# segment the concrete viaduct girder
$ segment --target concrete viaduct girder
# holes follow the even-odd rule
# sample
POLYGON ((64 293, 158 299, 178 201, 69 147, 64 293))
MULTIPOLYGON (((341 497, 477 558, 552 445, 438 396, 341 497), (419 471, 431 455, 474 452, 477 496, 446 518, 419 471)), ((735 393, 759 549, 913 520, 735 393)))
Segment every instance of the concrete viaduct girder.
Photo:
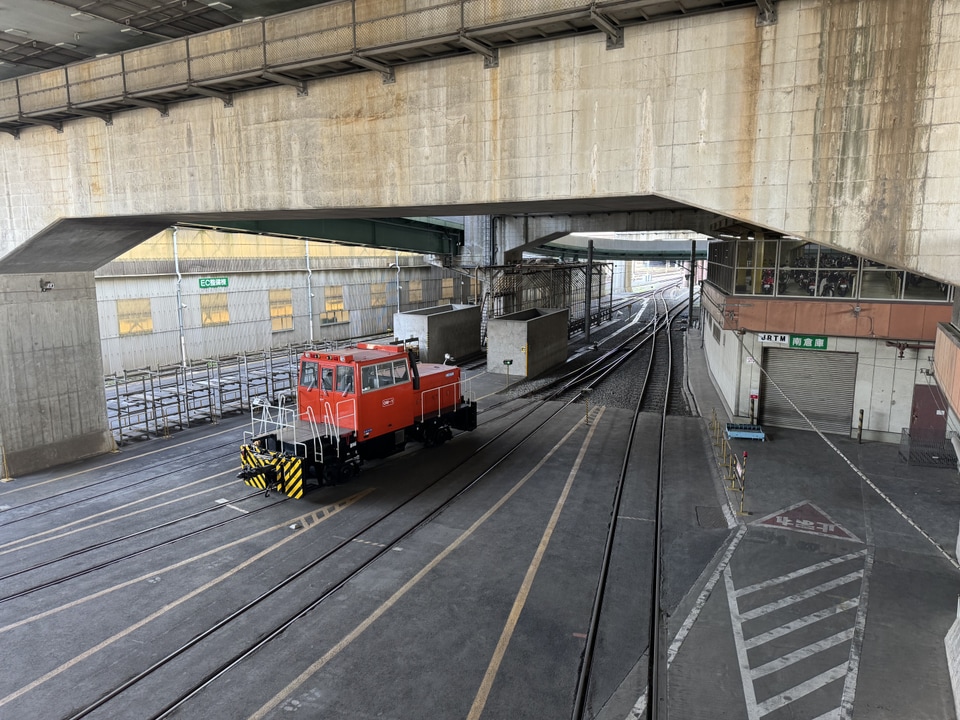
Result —
MULTIPOLYGON (((495 68, 475 54, 397 65, 389 85, 374 71, 311 80, 306 95, 285 84, 234 93, 230 107, 215 97, 168 104, 166 117, 149 108, 113 113, 110 126, 97 118, 78 118, 54 127, 23 126, 18 137, 0 134, 0 257, 7 256, 62 218, 196 217, 384 217, 475 214, 580 214, 645 211, 644 198, 662 198, 742 224, 804 238, 951 283, 960 283, 960 206, 955 200, 960 182, 960 123, 955 98, 960 97, 960 54, 955 52, 960 0, 908 4, 897 0, 782 0, 776 4, 777 23, 758 26, 756 3, 721 13, 624 26, 622 48, 608 50, 607 37, 600 31, 499 47, 495 68)), ((0 441, 21 458, 45 443, 43 433, 17 432, 17 409, 30 407, 31 380, 21 382, 11 367, 33 367, 42 357, 0 357, 0 390, 15 401, 0 411, 0 441)), ((20 287, 18 276, 0 276, 9 285, 10 318, 28 316, 37 278, 20 287)), ((39 339, 7 327, 0 348, 28 347, 39 339)), ((100 392, 99 381, 62 398, 66 406, 86 406, 91 393, 100 392)), ((58 287, 89 287, 81 272, 55 281, 58 287)), ((46 97, 41 77, 34 79, 35 101, 46 97)))
POLYGON ((0 259, 0 274, 22 274, 60 272, 92 272, 166 228, 178 224, 246 233, 295 237, 439 255, 456 254, 463 243, 463 230, 454 226, 407 218, 374 219, 370 218, 287 218, 271 219, 240 217, 217 217, 138 216, 106 218, 76 218, 59 220, 0 259))

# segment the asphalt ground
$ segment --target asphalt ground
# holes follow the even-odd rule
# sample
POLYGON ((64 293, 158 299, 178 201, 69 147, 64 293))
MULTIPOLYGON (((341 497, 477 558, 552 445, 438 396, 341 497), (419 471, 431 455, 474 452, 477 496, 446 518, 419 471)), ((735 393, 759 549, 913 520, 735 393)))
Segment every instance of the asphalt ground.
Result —
MULTIPOLYGON (((407 452, 368 466, 357 482, 313 491, 302 502, 261 496, 232 478, 238 467, 233 452, 246 425, 238 419, 126 448, 122 453, 17 480, 0 488, 0 575, 6 576, 0 599, 0 633, 9 664, 0 681, 0 718, 66 718, 158 663, 162 665, 88 717, 149 717, 277 626, 278 620, 295 614, 407 530, 396 546, 173 714, 177 717, 287 716, 294 711, 308 717, 555 717, 569 714, 629 418, 622 410, 594 408, 588 425, 583 408, 547 404, 492 447, 481 447, 513 419, 506 411, 529 404, 515 400, 491 411, 479 429, 436 449, 407 452), (310 559, 324 555, 379 515, 409 500, 404 509, 194 647, 182 647, 211 626, 228 618, 310 559), (440 514, 424 521, 433 506, 475 480, 474 467, 492 465, 520 433, 560 409, 529 444, 507 458, 440 514), (421 496, 415 494, 439 477, 440 481, 421 496)), ((634 666, 645 642, 619 632, 642 609, 613 604, 599 633, 600 662, 620 669, 634 666)), ((636 563, 649 556, 650 530, 638 522, 636 535, 648 550, 626 556, 632 564, 626 580, 641 594, 650 583, 636 563)))
MULTIPOLYGON (((339 582, 346 571, 372 560, 365 570, 190 700, 173 716, 187 718, 289 717, 384 718, 568 718, 630 413, 596 406, 588 426, 582 404, 562 411, 531 444, 510 456, 435 517, 425 520, 432 506, 473 482, 470 468, 486 467, 506 452, 505 441, 483 448, 526 402, 505 391, 505 377, 478 372, 472 381, 483 412, 481 427, 438 448, 409 451, 365 467, 359 479, 343 486, 313 490, 301 501, 265 498, 233 479, 244 422, 240 417, 124 448, 121 453, 0 484, 0 578, 0 637, 7 663, 0 677, 0 719, 65 718, 150 667, 296 570, 406 500, 405 509, 349 543, 327 560, 89 715, 96 718, 147 718, 339 582), (38 589, 30 589, 101 564, 102 568, 38 589), (396 545, 375 559, 378 551, 415 525, 396 545), (119 538, 117 542, 67 558, 70 553, 119 538), (177 537, 222 521, 229 522, 186 538, 177 537), (12 575, 44 560, 51 564, 12 575)), ((827 437, 869 479, 869 483, 813 432, 773 430, 771 442, 733 441, 736 453, 749 452, 743 515, 716 462, 711 428, 705 418, 670 417, 667 424, 663 519, 665 637, 669 663, 662 718, 953 718, 953 705, 942 640, 955 616, 960 576, 951 561, 960 500, 955 472, 917 468, 898 462, 896 446, 827 437), (903 515, 931 535, 922 537, 903 515)), ((657 418, 641 416, 623 500, 587 700, 589 718, 637 718, 645 705, 652 532, 653 471, 657 418)), ((702 414, 723 413, 706 373, 695 328, 688 335, 689 385, 702 414)), ((556 409, 554 403, 523 422, 527 429, 556 409)))
MULTIPOLYGON (((735 455, 747 454, 742 515, 736 515, 737 526, 699 599, 696 618, 674 617, 670 635, 689 630, 669 669, 668 718, 765 718, 894 720, 900 718, 942 720, 956 717, 942 640, 956 617, 960 578, 955 555, 960 498, 957 470, 909 466, 899 458, 897 446, 799 430, 767 428, 768 441, 731 440, 735 455)), ((721 422, 727 422, 705 367, 697 328, 688 334, 688 378, 702 413, 709 417, 715 409, 721 422)), ((739 512, 742 495, 723 483, 731 512, 739 512)), ((704 433, 713 441, 710 423, 704 420, 704 433)))

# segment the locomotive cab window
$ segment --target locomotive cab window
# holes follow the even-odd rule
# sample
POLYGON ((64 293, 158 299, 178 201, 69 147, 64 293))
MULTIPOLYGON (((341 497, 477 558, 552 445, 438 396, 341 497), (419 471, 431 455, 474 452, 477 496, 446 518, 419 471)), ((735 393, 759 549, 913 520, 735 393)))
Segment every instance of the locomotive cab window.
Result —
POLYGON ((334 369, 331 367, 323 367, 321 370, 321 386, 324 391, 329 391, 333 390, 333 385, 334 369))
POLYGON ((389 387, 395 384, 406 382, 410 379, 405 359, 397 361, 389 361, 371 365, 361 368, 361 384, 364 392, 389 387))
POLYGON ((406 360, 398 360, 393 362, 393 370, 394 382, 398 384, 406 382, 409 380, 409 375, 406 360))
POLYGON ((337 366, 337 383, 336 387, 339 392, 348 393, 353 393, 355 388, 354 381, 354 370, 352 366, 337 366))
POLYGON ((377 374, 378 384, 380 388, 388 387, 394 384, 394 379, 392 367, 392 363, 389 362, 385 363, 381 363, 376 366, 377 370, 377 374))
POLYGON ((301 363, 300 381, 300 385, 305 388, 313 389, 317 387, 318 381, 317 364, 313 362, 305 362, 307 361, 301 363))

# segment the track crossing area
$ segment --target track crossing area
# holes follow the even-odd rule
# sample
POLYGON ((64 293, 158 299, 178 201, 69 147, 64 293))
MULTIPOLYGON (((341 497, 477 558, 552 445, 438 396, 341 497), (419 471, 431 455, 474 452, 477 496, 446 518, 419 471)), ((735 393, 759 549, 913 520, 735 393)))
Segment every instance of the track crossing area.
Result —
MULTIPOLYGON (((0 679, 0 718, 262 717, 521 718, 569 717, 611 508, 610 496, 629 426, 629 411, 596 403, 544 403, 500 440, 495 438, 534 405, 503 390, 503 378, 478 373, 473 381, 482 400, 481 426, 437 449, 408 451, 368 465, 351 484, 312 490, 301 502, 254 492, 232 477, 244 423, 239 419, 124 448, 121 453, 0 486, 0 640, 10 661, 0 679), (537 427, 535 440, 511 453, 516 436, 537 427)), ((717 474, 705 418, 667 416, 664 448, 662 593, 667 717, 830 720, 954 718, 942 639, 955 617, 960 573, 905 516, 943 547, 953 548, 960 500, 954 473, 898 466, 895 447, 836 440, 839 447, 897 506, 897 511, 809 432, 777 431, 770 442, 736 447, 749 450, 751 479, 743 517, 717 474)), ((643 413, 634 436, 635 465, 625 485, 584 717, 622 720, 644 718, 650 593, 652 479, 642 460, 654 454, 660 419, 643 413)), ((705 415, 711 407, 696 366, 696 335, 687 340, 692 389, 705 415)))

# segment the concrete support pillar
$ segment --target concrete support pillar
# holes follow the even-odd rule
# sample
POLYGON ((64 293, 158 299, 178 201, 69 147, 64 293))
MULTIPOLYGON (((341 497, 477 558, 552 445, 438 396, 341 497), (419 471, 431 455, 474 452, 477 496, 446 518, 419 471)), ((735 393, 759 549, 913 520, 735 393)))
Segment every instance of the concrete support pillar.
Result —
POLYGON ((111 450, 116 446, 107 424, 97 304, 93 272, 0 275, 0 439, 11 476, 24 474, 111 450))

